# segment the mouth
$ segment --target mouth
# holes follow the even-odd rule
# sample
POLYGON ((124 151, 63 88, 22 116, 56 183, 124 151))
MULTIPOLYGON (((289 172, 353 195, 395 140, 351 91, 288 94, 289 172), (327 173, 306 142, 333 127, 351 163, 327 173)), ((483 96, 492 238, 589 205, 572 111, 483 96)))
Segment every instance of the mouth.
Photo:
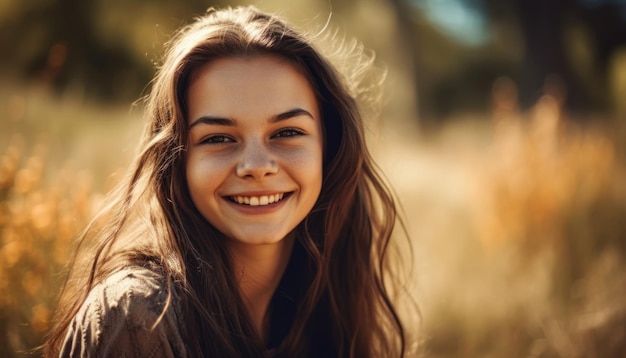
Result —
POLYGON ((224 197, 228 200, 236 204, 248 206, 264 206, 274 204, 280 202, 288 197, 294 193, 292 192, 288 192, 286 193, 279 193, 267 195, 255 196, 230 196, 224 197))

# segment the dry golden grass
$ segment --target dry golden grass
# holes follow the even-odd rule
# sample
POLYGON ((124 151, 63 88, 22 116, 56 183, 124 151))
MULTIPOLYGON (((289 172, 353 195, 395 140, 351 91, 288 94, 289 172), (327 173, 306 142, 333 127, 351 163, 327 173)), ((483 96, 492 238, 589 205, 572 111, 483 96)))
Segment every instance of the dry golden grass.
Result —
POLYGON ((86 105, 75 98, 54 98, 39 88, 23 88, 17 87, 0 88, 0 114, 3 118, 0 127, 0 357, 21 356, 43 342, 43 338, 49 327, 57 295, 64 280, 65 267, 72 254, 75 239, 99 206, 103 193, 116 179, 110 175, 128 160, 125 154, 139 128, 134 121, 128 121, 128 109, 104 109, 86 105))
POLYGON ((38 146, 29 151, 24 147, 22 137, 14 135, 1 158, 0 181, 0 291, 0 324, 4 333, 0 339, 0 355, 9 356, 15 351, 31 348, 40 343, 44 334, 48 329, 57 291, 61 284, 63 268, 70 256, 73 240, 92 214, 92 206, 96 197, 90 183, 89 175, 69 168, 58 168, 44 180, 46 168, 45 149, 38 146))
MULTIPOLYGON (((514 87, 504 80, 494 95, 493 119, 476 118, 450 124, 440 132, 417 141, 418 135, 389 132, 374 145, 376 157, 400 196, 415 254, 415 295, 423 314, 420 355, 434 357, 620 357, 626 349, 626 164, 618 127, 602 127, 593 123, 581 124, 568 120, 560 109, 558 95, 546 96, 527 114, 516 109, 514 87)), ((0 103, 7 119, 0 128, 0 356, 12 357, 42 342, 75 238, 99 204, 102 194, 115 180, 108 176, 131 158, 127 149, 136 143, 138 124, 126 121, 127 109, 105 110, 64 99, 54 100, 42 94, 20 96, 0 103)))
POLYGON ((562 112, 558 93, 545 95, 530 112, 522 113, 517 107, 514 84, 502 79, 495 85, 493 119, 471 118, 454 123, 420 142, 408 139, 391 143, 377 153, 384 169, 397 189, 405 211, 415 252, 416 297, 423 313, 421 336, 422 355, 432 357, 622 357, 626 349, 626 172, 622 129, 603 123, 572 121, 562 112))

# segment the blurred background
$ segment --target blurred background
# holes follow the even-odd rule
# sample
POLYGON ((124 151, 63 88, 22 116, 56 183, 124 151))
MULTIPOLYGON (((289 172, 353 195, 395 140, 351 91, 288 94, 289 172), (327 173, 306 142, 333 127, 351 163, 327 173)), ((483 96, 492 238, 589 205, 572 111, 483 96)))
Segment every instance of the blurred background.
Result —
POLYGON ((43 341, 75 237, 98 207, 103 195, 115 184, 133 156, 142 125, 141 108, 132 105, 145 91, 162 54, 162 47, 174 30, 212 6, 251 4, 282 15, 299 28, 315 33, 328 26, 346 39, 356 38, 377 54, 376 67, 387 71, 381 116, 368 122, 370 145, 380 165, 394 187, 404 211, 412 251, 412 277, 407 286, 421 308, 419 330, 411 334, 420 345, 415 356, 434 357, 625 357, 626 341, 626 0, 394 0, 276 1, 54 0, 0 0, 0 341, 0 357, 21 357, 43 341))

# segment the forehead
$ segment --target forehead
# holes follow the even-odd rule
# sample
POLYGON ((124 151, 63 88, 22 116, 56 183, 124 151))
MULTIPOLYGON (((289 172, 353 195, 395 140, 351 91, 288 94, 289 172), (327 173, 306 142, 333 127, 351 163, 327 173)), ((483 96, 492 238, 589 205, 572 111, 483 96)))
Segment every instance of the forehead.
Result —
POLYGON ((219 58, 208 63, 197 70, 191 79, 187 94, 188 112, 190 119, 196 114, 231 114, 229 113, 197 113, 206 110, 236 112, 248 109, 260 111, 269 111, 283 109, 278 107, 290 107, 317 106, 316 96, 309 80, 300 69, 290 61, 282 57, 274 55, 256 55, 219 58))

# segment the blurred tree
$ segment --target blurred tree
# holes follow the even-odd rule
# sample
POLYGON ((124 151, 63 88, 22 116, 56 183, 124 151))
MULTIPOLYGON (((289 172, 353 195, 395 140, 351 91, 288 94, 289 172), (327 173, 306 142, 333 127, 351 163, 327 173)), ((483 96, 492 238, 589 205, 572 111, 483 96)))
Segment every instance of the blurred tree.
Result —
POLYGON ((575 111, 603 111, 609 108, 608 66, 612 55, 622 46, 626 45, 626 3, 622 1, 606 0, 550 0, 518 0, 510 1, 484 0, 489 16, 492 20, 504 18, 519 23, 524 45, 523 66, 519 77, 520 91, 520 101, 523 108, 530 108, 546 90, 560 92, 564 97, 566 108, 575 111), (583 47, 590 55, 590 62, 583 64, 584 69, 580 70, 581 53, 575 51, 575 47, 583 47))
POLYGON ((413 62, 420 114, 420 119, 441 118, 454 113, 487 109, 493 80, 501 76, 511 77, 519 84, 520 102, 524 109, 529 109, 546 90, 564 99, 567 109, 577 112, 610 110, 609 66, 612 57, 626 42, 626 2, 618 0, 514 0, 508 1, 486 0, 450 0, 442 1, 388 0, 396 12, 401 36, 398 40, 413 54, 413 62), (436 16, 448 14, 448 18, 466 22, 466 18, 457 16, 459 11, 482 12, 487 19, 490 29, 485 41, 468 44, 446 33, 442 26, 431 20, 430 8, 436 8, 436 16))
POLYGON ((571 0, 554 0, 550 1, 536 0, 516 0, 525 47, 524 56, 524 65, 520 81, 520 104, 527 109, 534 104, 542 94, 544 88, 549 91, 567 91, 567 102, 570 107, 574 105, 577 109, 588 106, 589 95, 585 93, 586 89, 575 75, 572 67, 571 60, 567 55, 564 38, 565 19, 564 15, 573 4, 571 0))
POLYGON ((174 23, 173 27, 177 27, 186 19, 203 12, 212 5, 220 5, 215 1, 209 3, 199 0, 172 3, 161 0, 148 2, 144 0, 122 1, 43 0, 34 2, 14 2, 5 14, 0 15, 0 48, 8 49, 0 60, 3 70, 20 79, 26 79, 47 85, 58 93, 70 88, 83 92, 86 97, 107 101, 135 99, 150 79, 154 70, 153 65, 145 52, 143 57, 136 54, 142 49, 133 48, 128 39, 138 26, 158 26, 159 22, 174 23), (135 21, 126 21, 129 15, 138 17, 141 13, 154 8, 160 8, 162 12, 154 12, 149 15, 167 14, 170 18, 152 18, 149 25, 135 21), (102 28, 102 17, 107 14, 120 19, 108 25, 124 29, 102 28), (113 39, 107 38, 107 32, 116 32, 120 38, 113 39), (181 16, 175 21, 176 14, 181 16))
POLYGON ((484 11, 479 0, 420 1, 416 0, 389 0, 396 12, 400 36, 399 40, 412 55, 412 63, 416 81, 420 123, 422 127, 435 126, 445 117, 455 115, 461 112, 478 112, 487 110, 492 83, 497 77, 514 74, 511 51, 505 53, 490 41, 488 35, 482 34, 481 23, 484 11), (440 23, 443 17, 446 24, 440 23), (453 28, 445 29, 446 25, 453 28))
POLYGON ((429 112, 428 105, 431 101, 429 97, 429 93, 424 86, 429 82, 427 71, 423 71, 424 66, 420 58, 420 41, 417 35, 416 27, 415 10, 409 3, 404 0, 389 0, 395 11, 398 21, 397 25, 399 29, 399 38, 395 40, 400 42, 404 48, 407 48, 412 55, 411 64, 415 76, 414 80, 416 84, 417 94, 418 110, 423 118, 424 113, 429 112))
MULTIPOLYGON (((18 10, 18 16, 14 17, 2 26, 2 47, 15 49, 13 58, 7 58, 8 65, 17 69, 19 75, 50 85, 56 91, 64 90, 70 84, 83 86, 87 94, 109 99, 117 97, 119 93, 118 72, 135 67, 128 53, 119 48, 103 44, 100 40, 95 28, 97 3, 93 1, 69 0, 58 0, 47 2, 42 2, 36 6, 25 6, 18 10), (19 32, 22 36, 11 35, 19 32)), ((132 83, 126 83, 123 87, 133 87, 132 83)))
MULTIPOLYGON (((608 67, 613 54, 626 43, 626 2, 617 0, 514 0, 508 1, 486 0, 449 0, 443 1, 383 0, 395 10, 399 37, 395 39, 412 56, 408 61, 417 90, 417 100, 421 120, 440 117, 460 111, 486 110, 489 103, 491 84, 495 78, 504 75, 514 78, 520 85, 521 102, 526 109, 544 92, 546 78, 557 78, 566 92, 567 108, 578 110, 593 110, 609 108, 608 67), (425 15, 423 3, 437 4, 452 17, 461 9, 483 14, 491 26, 491 36, 483 43, 466 44, 450 36, 425 15), (590 60, 581 65, 580 48, 589 53, 590 60), (463 6, 451 7, 455 3, 463 6)), ((227 5, 225 0, 189 0, 175 3, 164 0, 92 0, 33 0, 28 2, 11 1, 0 6, 0 48, 4 49, 0 62, 0 70, 3 74, 46 84, 58 92, 73 88, 91 98, 127 101, 136 98, 151 77, 154 70, 153 60, 159 56, 162 43, 173 29, 210 6, 227 5)), ((331 4, 341 17, 378 1, 347 0, 331 4)))

